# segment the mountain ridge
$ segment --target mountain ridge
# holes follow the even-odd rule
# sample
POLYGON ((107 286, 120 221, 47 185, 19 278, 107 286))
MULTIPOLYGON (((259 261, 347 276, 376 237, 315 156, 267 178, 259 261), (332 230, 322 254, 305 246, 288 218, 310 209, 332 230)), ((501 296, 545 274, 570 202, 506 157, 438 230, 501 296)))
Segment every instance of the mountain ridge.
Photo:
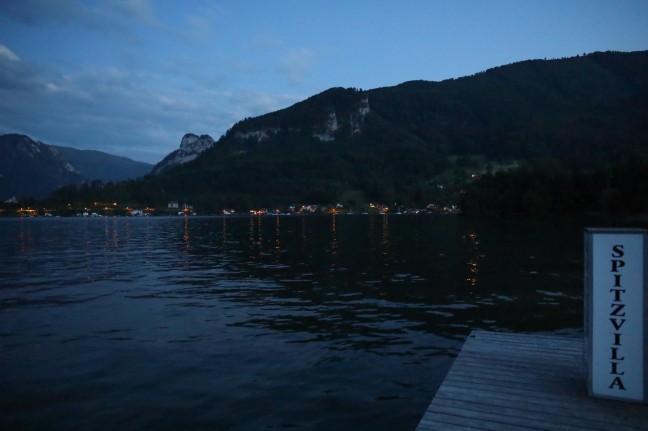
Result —
POLYGON ((96 150, 85 150, 62 146, 50 145, 49 146, 61 152, 63 158, 71 163, 88 181, 98 180, 104 182, 112 182, 144 176, 150 172, 153 165, 148 163, 133 160, 126 157, 114 155, 96 150))
MULTIPOLYGON (((239 122, 191 167, 213 173, 217 167, 230 173, 264 170, 269 171, 264 180, 248 187, 238 186, 239 191, 246 193, 263 189, 276 195, 292 187, 302 199, 308 198, 306 189, 292 186, 286 176, 300 177, 318 194, 336 201, 345 190, 361 190, 368 200, 412 200, 415 194, 435 196, 424 186, 455 166, 448 162, 448 158, 482 156, 491 161, 519 159, 556 158, 594 168, 636 150, 646 151, 646 116, 648 52, 626 54, 601 53, 561 60, 531 60, 491 69, 472 76, 438 82, 412 81, 389 87, 367 90, 332 88, 285 109, 239 122), (301 162, 309 166, 317 158, 319 166, 330 166, 330 174, 320 168, 319 181, 312 181, 290 154, 296 151, 301 153, 301 162), (325 128, 333 112, 337 120, 334 140, 323 142, 315 136, 318 129, 325 128), (359 131, 353 124, 353 115, 365 99, 367 112, 359 131), (256 132, 269 131, 263 140, 244 138, 242 132, 256 132), (251 161, 252 152, 262 155, 256 163, 251 161), (618 136, 617 130, 640 137, 618 136), (248 160, 238 161, 240 152, 245 152, 248 160), (272 191, 266 185, 270 183, 278 185, 272 191), (386 174, 392 181, 383 181, 386 174), (260 163, 271 164, 264 169, 260 163)), ((231 190, 237 187, 225 174, 215 180, 231 190)))
POLYGON ((5 134, 0 136, 0 200, 22 197, 44 198, 56 189, 69 185, 79 185, 92 181, 106 182, 119 181, 144 175, 150 171, 152 165, 93 150, 80 150, 73 148, 46 144, 40 141, 36 141, 25 135, 17 134, 5 134))
POLYGON ((220 208, 246 208, 304 202, 317 203, 346 202, 350 203, 382 202, 421 206, 428 203, 454 200, 479 177, 508 167, 532 163, 553 163, 588 171, 607 168, 614 163, 648 154, 648 50, 630 53, 604 52, 557 60, 530 60, 492 68, 470 76, 436 82, 418 80, 370 90, 331 88, 284 109, 238 122, 195 160, 171 168, 159 175, 148 177, 102 192, 153 205, 163 205, 166 200, 190 201, 205 211, 216 211, 220 208))

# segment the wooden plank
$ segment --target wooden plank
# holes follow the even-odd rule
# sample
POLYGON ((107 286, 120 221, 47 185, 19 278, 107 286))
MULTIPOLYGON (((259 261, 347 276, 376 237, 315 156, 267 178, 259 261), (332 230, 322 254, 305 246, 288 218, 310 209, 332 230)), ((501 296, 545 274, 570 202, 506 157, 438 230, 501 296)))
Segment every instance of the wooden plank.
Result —
POLYGON ((641 426, 645 424, 620 424, 616 423, 610 424, 609 417, 601 416, 596 418, 573 414, 571 410, 564 409, 560 411, 554 408, 549 415, 546 410, 536 407, 531 404, 515 405, 508 403, 486 403, 474 402, 463 399, 455 399, 443 398, 436 403, 437 407, 448 407, 465 410, 470 410, 480 417, 488 417, 495 414, 502 422, 509 424, 527 426, 531 423, 542 423, 542 428, 554 430, 565 430, 580 429, 596 431, 613 428, 618 431, 629 431, 638 430, 637 426, 641 426))
POLYGON ((575 411, 583 411, 587 409, 591 411, 595 411, 615 416, 615 415, 626 416, 626 420, 639 423, 643 421, 644 417, 641 413, 646 407, 638 404, 622 403, 611 403, 604 400, 582 397, 578 398, 560 393, 544 393, 540 392, 532 393, 525 389, 513 389, 509 388, 506 392, 488 385, 478 384, 467 384, 463 387, 461 383, 453 382, 446 382, 437 393, 441 396, 456 390, 461 392, 465 398, 472 393, 477 393, 490 398, 499 397, 524 401, 530 400, 534 402, 541 403, 560 404, 575 411))
POLYGON ((541 424, 544 429, 556 431, 570 431, 574 430, 591 431, 599 430, 599 428, 592 427, 592 423, 586 423, 586 421, 565 417, 557 417, 552 414, 547 416, 546 412, 540 413, 529 411, 521 411, 509 408, 501 405, 496 409, 486 407, 480 404, 469 403, 459 400, 440 399, 435 404, 435 408, 450 412, 481 420, 487 420, 503 424, 522 427, 527 427, 531 424, 541 424))
MULTIPOLYGON (((435 405, 430 407, 430 413, 435 414, 440 413, 444 415, 449 415, 453 416, 452 423, 455 424, 475 427, 480 429, 497 431, 502 430, 514 430, 518 431, 535 430, 564 431, 591 431, 585 428, 573 428, 565 427, 559 428, 547 427, 545 422, 541 424, 537 422, 520 416, 516 417, 501 415, 496 412, 481 412, 471 409, 466 409, 462 407, 456 407, 444 405, 435 405)), ((443 431, 443 428, 438 429, 443 431)))
MULTIPOLYGON (((514 343, 507 343, 503 341, 499 343, 489 342, 485 345, 481 345, 478 343, 473 343, 465 344, 466 352, 479 352, 483 354, 496 356, 501 354, 497 349, 501 348, 502 343, 506 343, 510 348, 515 350, 517 356, 527 353, 531 355, 541 353, 543 357, 551 357, 551 356, 571 358, 575 356, 582 356, 583 349, 565 349, 558 347, 547 346, 544 348, 536 344, 532 345, 524 344, 519 345, 514 343)), ((543 358, 539 356, 538 360, 543 360, 543 358)))
POLYGON ((572 348, 577 345, 583 343, 582 338, 576 337, 559 336, 553 335, 515 333, 507 332, 496 332, 479 330, 475 330, 470 335, 471 338, 478 338, 484 340, 492 340, 496 342, 512 342, 522 344, 537 344, 542 345, 547 344, 562 345, 568 348, 572 348), (525 338, 520 338, 522 336, 525 338))
MULTIPOLYGON (((426 431, 439 430, 445 430, 445 424, 462 427, 464 429, 473 429, 485 431, 527 431, 530 429, 526 426, 523 426, 511 424, 507 424, 497 420, 494 421, 488 418, 476 418, 471 416, 463 415, 464 412, 446 408, 438 409, 432 406, 428 412, 429 418, 424 417, 421 422, 426 424, 426 431)), ((418 427, 416 431, 423 431, 418 427)))
MULTIPOLYGON (((467 390, 457 390, 446 385, 442 395, 442 399, 450 399, 479 404, 492 408, 497 408, 504 406, 522 411, 531 411, 537 413, 542 413, 548 411, 557 416, 571 416, 579 419, 594 422, 608 422, 612 416, 617 420, 624 417, 622 408, 600 408, 592 409, 592 403, 581 402, 575 402, 568 404, 560 400, 555 400, 546 398, 524 397, 491 391, 467 390)), ((619 430, 634 429, 645 425, 641 418, 624 418, 628 426, 618 425, 619 430)))
POLYGON ((492 340, 496 342, 507 341, 512 341, 522 343, 539 343, 543 344, 550 343, 563 344, 570 347, 574 343, 583 343, 583 339, 579 337, 560 336, 553 334, 531 333, 524 333, 502 332, 481 330, 477 329, 478 330, 473 330, 470 336, 474 338, 478 338, 482 340, 492 340))
POLYGON ((583 376, 578 366, 562 366, 558 368, 549 366, 541 366, 541 364, 521 364, 517 362, 513 362, 482 360, 478 357, 474 357, 469 361, 464 359, 455 361, 451 370, 452 374, 467 374, 489 376, 493 376, 497 378, 501 378, 507 375, 513 375, 522 377, 527 376, 533 376, 550 379, 562 378, 565 376, 570 376, 582 380, 583 376))
MULTIPOLYGON (((528 356, 537 360, 544 361, 551 358, 570 361, 575 356, 582 356, 582 350, 576 350, 572 351, 556 349, 549 347, 543 349, 538 346, 509 346, 516 349, 516 357, 524 356, 528 356), (542 355, 542 357, 537 357, 537 355, 542 355)), ((473 346, 468 346, 466 350, 468 352, 472 352, 479 353, 483 355, 502 356, 500 351, 497 350, 497 345, 492 345, 495 344, 490 342, 488 346, 480 346, 477 348, 473 346)))
POLYGON ((648 406, 588 397, 583 372, 583 340, 564 336, 474 331, 465 343, 444 381, 420 422, 417 431, 447 430, 461 429, 472 430, 595 430, 605 431, 609 430, 630 431, 648 429, 648 406))
POLYGON ((520 399, 542 400, 549 400, 558 402, 569 403, 574 397, 563 394, 557 395, 549 391, 536 391, 532 393, 526 388, 504 387, 498 387, 491 385, 478 382, 468 382, 448 381, 438 390, 437 394, 444 394, 446 389, 467 392, 477 392, 486 394, 490 396, 498 394, 505 397, 512 397, 520 399))
POLYGON ((425 419, 421 420, 419 427, 416 429, 419 431, 428 431, 442 429, 449 431, 481 431, 485 428, 476 428, 452 423, 452 417, 451 417, 443 420, 444 421, 432 420, 429 421, 425 419))
POLYGON ((578 391, 585 388, 584 383, 581 386, 580 381, 572 376, 566 376, 559 378, 546 379, 540 376, 517 374, 513 372, 498 375, 494 375, 489 373, 482 373, 471 371, 467 366, 465 369, 460 367, 456 370, 454 370, 446 376, 454 380, 469 382, 481 382, 492 385, 494 387, 523 387, 532 386, 539 389, 545 388, 551 392, 555 391, 555 387, 559 385, 565 385, 570 391, 578 391))
MULTIPOLYGON (((492 376, 496 378, 501 378, 510 375, 533 378, 533 377, 551 380, 559 380, 564 378, 564 376, 569 375, 579 379, 583 377, 581 373, 577 372, 575 367, 562 367, 558 370, 545 367, 522 366, 518 363, 510 363, 492 362, 478 363, 466 361, 455 361, 452 371, 453 374, 475 374, 487 377, 492 376)), ((479 361, 479 358, 474 359, 479 361)))

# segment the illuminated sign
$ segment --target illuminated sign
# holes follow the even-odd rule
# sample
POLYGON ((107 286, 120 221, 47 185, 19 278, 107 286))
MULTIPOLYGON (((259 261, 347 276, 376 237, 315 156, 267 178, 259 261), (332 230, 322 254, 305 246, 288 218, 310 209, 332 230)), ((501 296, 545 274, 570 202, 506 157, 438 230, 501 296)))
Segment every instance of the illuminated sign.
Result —
POLYGON ((591 396, 642 402, 648 401, 648 377, 646 372, 647 346, 647 295, 645 291, 647 273, 644 269, 647 253, 646 235, 648 231, 637 229, 585 229, 585 360, 588 391, 591 396))

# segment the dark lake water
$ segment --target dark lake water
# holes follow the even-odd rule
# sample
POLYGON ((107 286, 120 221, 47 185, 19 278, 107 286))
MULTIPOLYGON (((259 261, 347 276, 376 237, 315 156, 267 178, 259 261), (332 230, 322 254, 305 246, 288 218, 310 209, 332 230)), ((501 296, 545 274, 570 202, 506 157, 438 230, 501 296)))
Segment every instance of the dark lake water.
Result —
POLYGON ((414 430, 470 329, 576 332, 582 327, 582 221, 531 221, 524 219, 477 219, 455 216, 357 216, 332 216, 21 219, 0 219, 0 430, 54 430, 414 430))

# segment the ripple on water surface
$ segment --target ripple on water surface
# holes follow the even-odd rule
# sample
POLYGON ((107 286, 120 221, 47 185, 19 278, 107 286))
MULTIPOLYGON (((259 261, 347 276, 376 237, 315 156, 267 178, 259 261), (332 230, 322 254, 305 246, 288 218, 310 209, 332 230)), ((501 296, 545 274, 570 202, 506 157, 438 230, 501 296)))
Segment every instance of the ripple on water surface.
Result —
POLYGON ((379 430, 414 429, 467 334, 474 328, 533 331, 581 327, 580 249, 581 227, 480 221, 464 217, 324 216, 320 217, 139 218, 0 220, 2 266, 0 270, 0 404, 2 429, 212 429, 227 430, 279 428, 379 430))

